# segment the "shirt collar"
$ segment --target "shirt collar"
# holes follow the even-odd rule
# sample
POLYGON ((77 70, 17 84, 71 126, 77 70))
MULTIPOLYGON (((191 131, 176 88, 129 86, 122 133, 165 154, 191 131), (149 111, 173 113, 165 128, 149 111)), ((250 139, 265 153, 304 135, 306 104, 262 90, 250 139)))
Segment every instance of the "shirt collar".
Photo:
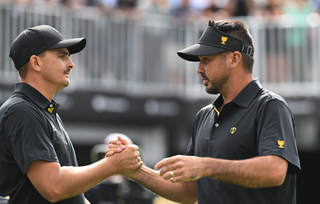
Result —
MULTIPOLYGON (((249 105, 258 93, 261 91, 262 87, 258 79, 254 79, 234 98, 232 102, 242 107, 248 107, 249 105)), ((221 95, 214 101, 213 105, 217 107, 219 107, 220 103, 221 105, 223 101, 222 95, 221 95)))
POLYGON ((54 108, 56 109, 55 112, 59 106, 59 103, 53 100, 51 102, 36 89, 28 84, 26 83, 19 82, 15 84, 14 93, 21 93, 28 97, 31 100, 37 105, 41 108, 44 109, 50 108, 54 108))

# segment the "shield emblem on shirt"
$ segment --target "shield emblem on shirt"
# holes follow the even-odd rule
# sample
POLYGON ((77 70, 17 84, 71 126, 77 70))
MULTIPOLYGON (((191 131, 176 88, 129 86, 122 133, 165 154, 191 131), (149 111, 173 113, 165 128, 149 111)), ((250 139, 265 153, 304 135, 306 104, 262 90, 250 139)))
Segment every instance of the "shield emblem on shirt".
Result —
POLYGON ((237 127, 233 127, 230 129, 230 133, 233 134, 235 133, 237 129, 235 128, 237 127))

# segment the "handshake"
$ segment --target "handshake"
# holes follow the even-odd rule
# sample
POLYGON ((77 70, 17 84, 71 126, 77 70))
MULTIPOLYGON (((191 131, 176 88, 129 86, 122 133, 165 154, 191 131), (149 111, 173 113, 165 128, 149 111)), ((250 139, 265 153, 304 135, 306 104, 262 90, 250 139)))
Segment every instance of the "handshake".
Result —
POLYGON ((108 146, 105 154, 104 152, 106 148, 104 145, 103 157, 108 161, 108 169, 111 170, 112 175, 119 174, 124 176, 140 184, 154 193, 170 200, 187 204, 195 203, 197 200, 196 180, 197 180, 205 176, 202 172, 200 168, 207 169, 205 165, 199 165, 208 163, 206 158, 202 158, 193 156, 180 155, 164 158, 155 165, 155 170, 144 165, 141 159, 139 149, 137 145, 132 144, 131 140, 124 135, 121 136, 117 134, 117 137, 112 137, 112 139, 105 141, 108 146))
POLYGON ((110 139, 109 141, 104 141, 109 143, 108 149, 106 151, 105 157, 109 158, 107 159, 113 161, 112 163, 115 169, 116 170, 114 170, 116 174, 121 174, 125 176, 126 176, 132 172, 135 171, 143 166, 143 163, 140 156, 139 147, 136 145, 132 144, 131 140, 123 135, 124 136, 117 136, 117 138, 110 139))

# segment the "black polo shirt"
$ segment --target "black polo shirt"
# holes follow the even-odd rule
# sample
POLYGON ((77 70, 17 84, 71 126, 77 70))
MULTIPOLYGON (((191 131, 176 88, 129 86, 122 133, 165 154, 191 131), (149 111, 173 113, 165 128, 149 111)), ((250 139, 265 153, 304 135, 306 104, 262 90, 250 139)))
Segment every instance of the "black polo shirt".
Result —
POLYGON ((300 164, 295 137, 295 123, 291 111, 283 98, 276 94, 262 88, 257 79, 249 83, 236 97, 233 101, 225 105, 219 115, 215 109, 221 105, 223 100, 221 95, 216 99, 214 103, 202 108, 197 114, 194 120, 191 139, 186 152, 187 155, 193 155, 203 157, 208 157, 232 160, 240 160, 247 159, 259 156, 276 155, 281 157, 288 161, 289 164, 287 176, 282 186, 277 187, 261 188, 256 189, 252 188, 247 188, 219 181, 207 177, 197 180, 197 187, 199 204, 205 204, 209 203, 216 204, 296 204, 296 175, 300 170, 300 164))
MULTIPOLYGON (((42 203, 40 204, 50 203, 41 196, 33 186, 26 174, 27 169, 30 162, 38 160, 43 160, 53 162, 58 162, 62 166, 78 166, 76 156, 70 139, 59 116, 56 112, 59 105, 54 100, 50 102, 39 92, 31 86, 25 83, 16 83, 14 93, 0 108, 0 196, 10 196, 10 203, 20 203, 29 204, 42 203)), ((80 204, 84 204, 85 202, 83 194, 57 203, 80 204)))

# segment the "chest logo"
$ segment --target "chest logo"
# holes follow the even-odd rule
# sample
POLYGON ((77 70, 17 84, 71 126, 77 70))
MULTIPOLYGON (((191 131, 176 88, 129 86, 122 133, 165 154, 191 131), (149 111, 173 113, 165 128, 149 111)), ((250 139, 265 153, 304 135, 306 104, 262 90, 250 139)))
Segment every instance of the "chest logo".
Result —
POLYGON ((237 128, 236 127, 233 127, 230 129, 230 133, 233 134, 236 132, 237 128))
POLYGON ((284 148, 284 145, 285 141, 281 140, 277 140, 277 142, 279 146, 279 148, 284 148))
POLYGON ((228 39, 228 37, 222 36, 221 37, 221 42, 222 40, 221 44, 225 44, 225 43, 228 39))

